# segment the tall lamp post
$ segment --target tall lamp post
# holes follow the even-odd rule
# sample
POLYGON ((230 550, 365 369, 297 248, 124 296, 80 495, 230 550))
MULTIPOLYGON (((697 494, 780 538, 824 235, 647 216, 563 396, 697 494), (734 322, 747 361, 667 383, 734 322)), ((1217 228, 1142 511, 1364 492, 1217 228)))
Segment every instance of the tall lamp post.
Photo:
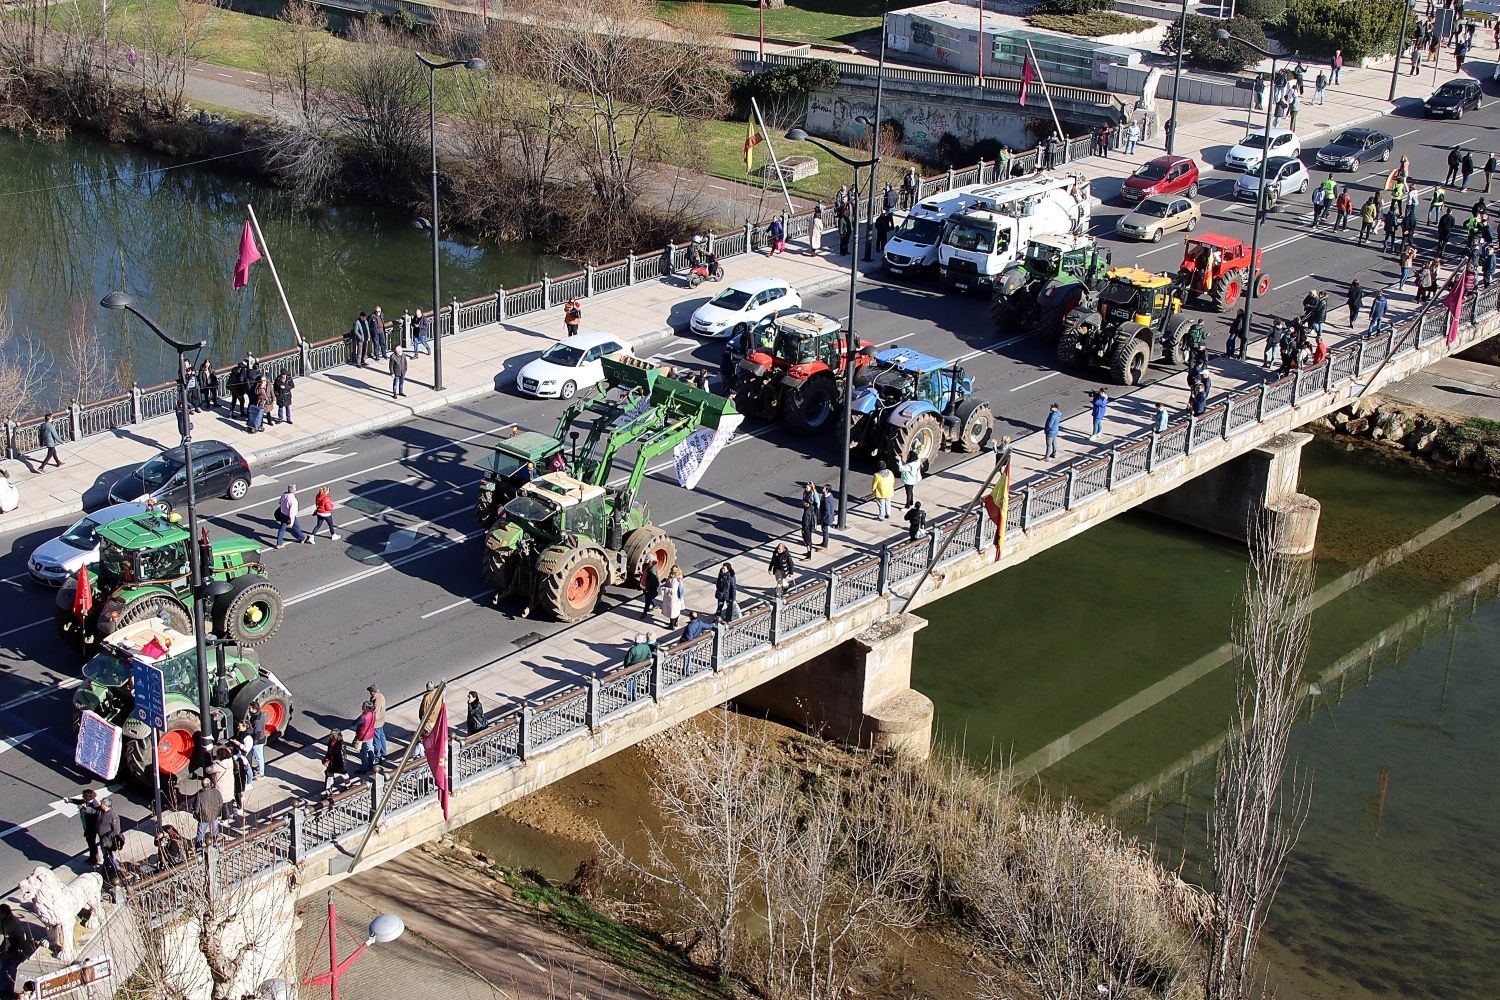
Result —
POLYGON ((1184 56, 1186 19, 1188 15, 1188 0, 1183 0, 1177 39, 1174 78, 1174 90, 1170 117, 1166 129, 1166 153, 1172 156, 1175 152, 1175 143, 1180 90, 1184 56))
POLYGON ((1404 0, 1403 5, 1402 18, 1397 49, 1393 65, 1388 97, 1389 101, 1394 102, 1396 98, 1396 93, 1402 59, 1405 52, 1409 20, 1411 9, 1411 0, 1404 0))
MULTIPOLYGON (((860 230, 856 219, 851 227, 854 244, 851 248, 848 308, 849 317, 846 329, 845 376, 843 395, 843 415, 841 435, 841 458, 839 482, 839 505, 838 526, 841 531, 847 528, 848 501, 848 483, 851 460, 852 393, 854 388, 857 346, 855 326, 856 291, 858 276, 860 230)), ((878 155, 866 160, 857 160, 846 156, 835 148, 809 135, 801 128, 794 128, 785 133, 787 141, 808 141, 852 168, 855 194, 857 198, 859 169, 871 167, 869 182, 873 191, 876 173, 873 169, 879 161, 878 155)))
MULTIPOLYGON (((1254 306, 1259 279, 1259 245, 1261 225, 1266 209, 1266 194, 1268 179, 1268 163, 1270 158, 1269 139, 1272 126, 1272 106, 1274 102, 1274 94, 1267 92, 1261 161, 1253 222, 1249 279, 1245 292, 1245 314, 1244 335, 1241 339, 1238 356, 1242 360, 1247 358, 1252 327, 1254 306)), ((1257 53, 1271 61, 1270 78, 1274 87, 1278 58, 1274 53, 1237 37, 1225 29, 1217 29, 1214 36, 1221 41, 1232 41, 1257 53)))
MULTIPOLYGON (((874 242, 876 183, 881 156, 880 152, 883 79, 886 58, 887 36, 887 23, 889 0, 883 6, 881 25, 881 37, 876 81, 877 85, 872 132, 871 167, 870 186, 867 198, 867 232, 862 259, 869 263, 872 259, 872 250, 874 242)), ((981 32, 980 44, 982 48, 983 37, 981 32)), ((845 163, 852 162, 840 157, 845 163)))
POLYGON ((438 157, 435 80, 437 71, 457 67, 478 70, 487 69, 487 63, 482 59, 434 61, 417 52, 416 57, 429 70, 429 94, 431 169, 431 220, 417 219, 418 225, 430 229, 432 245, 432 281, 433 305, 430 320, 433 336, 434 390, 443 389, 442 348, 442 334, 440 326, 441 303, 439 261, 438 157))
POLYGON ((204 554, 195 550, 199 539, 196 511, 196 490, 186 372, 183 362, 186 355, 202 349, 206 343, 177 341, 162 330, 158 324, 136 307, 131 297, 123 291, 112 291, 99 302, 103 308, 130 313, 143 322, 155 335, 178 355, 177 376, 179 423, 185 473, 190 586, 194 597, 192 613, 196 651, 200 727, 199 740, 200 761, 210 757, 214 741, 212 692, 208 674, 206 608, 214 597, 229 590, 226 584, 205 582, 203 571, 204 554))
POLYGON ((329 971, 303 980, 303 986, 328 985, 330 990, 330 1000, 339 1000, 339 981, 357 959, 372 945, 390 943, 401 937, 405 930, 405 924, 399 916, 392 914, 379 914, 372 919, 369 925, 367 939, 352 953, 341 961, 338 956, 337 921, 334 895, 331 890, 327 895, 328 911, 327 935, 329 939, 330 955, 329 971))

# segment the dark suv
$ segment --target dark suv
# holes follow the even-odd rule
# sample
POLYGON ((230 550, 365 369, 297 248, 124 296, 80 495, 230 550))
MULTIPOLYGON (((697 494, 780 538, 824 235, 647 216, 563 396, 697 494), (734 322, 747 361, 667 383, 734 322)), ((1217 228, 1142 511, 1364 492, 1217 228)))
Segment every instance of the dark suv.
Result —
MULTIPOLYGON (((187 489, 183 449, 179 447, 162 452, 111 486, 108 495, 111 503, 151 501, 156 508, 169 512, 186 501, 187 489)), ((222 442, 210 441, 194 444, 192 449, 197 497, 225 496, 238 501, 246 495, 251 479, 249 464, 234 447, 222 442)))

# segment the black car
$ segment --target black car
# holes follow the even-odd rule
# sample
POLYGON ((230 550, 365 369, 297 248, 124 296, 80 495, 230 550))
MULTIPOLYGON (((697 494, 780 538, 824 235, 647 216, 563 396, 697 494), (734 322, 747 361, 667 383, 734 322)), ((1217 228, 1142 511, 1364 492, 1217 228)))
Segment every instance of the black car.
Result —
POLYGON ((1387 133, 1365 128, 1345 129, 1333 140, 1320 149, 1316 157, 1317 166, 1328 169, 1349 170, 1358 169, 1362 163, 1376 159, 1382 162, 1389 160, 1395 144, 1394 138, 1387 133))
MULTIPOLYGON (((142 502, 150 498, 158 508, 169 512, 187 501, 187 488, 183 450, 180 446, 162 452, 111 486, 108 496, 111 503, 142 502)), ((239 501, 247 494, 251 479, 249 464, 234 447, 222 442, 210 441, 193 444, 192 448, 196 496, 200 498, 222 496, 239 501)))
POLYGON ((1482 99, 1482 89, 1478 80, 1470 79, 1454 79, 1445 83, 1430 97, 1423 103, 1424 111, 1428 116, 1461 118, 1465 111, 1479 109, 1482 99))

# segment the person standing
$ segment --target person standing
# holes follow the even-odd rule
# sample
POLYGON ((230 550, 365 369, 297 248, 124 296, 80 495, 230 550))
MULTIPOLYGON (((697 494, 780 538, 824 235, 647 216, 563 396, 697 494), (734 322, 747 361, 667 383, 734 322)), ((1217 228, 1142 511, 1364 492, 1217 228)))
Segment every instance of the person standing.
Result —
POLYGON ((1410 242, 1414 239, 1417 223, 1416 199, 1415 195, 1407 201, 1406 211, 1402 219, 1402 241, 1410 242))
POLYGON ((825 550, 829 548, 830 542, 830 532, 837 520, 837 502, 832 491, 831 485, 824 483, 820 489, 818 496, 819 522, 821 530, 821 548, 825 550))
POLYGON ((778 595, 783 594, 790 583, 795 571, 795 567, 789 551, 784 543, 777 543, 768 563, 768 568, 775 581, 775 588, 778 595))
POLYGON ((1451 236, 1455 222, 1452 215, 1451 208, 1446 208, 1437 224, 1437 236, 1436 259, 1440 265, 1446 256, 1446 247, 1451 236))
POLYGON ((288 370, 284 369, 276 376, 273 389, 277 410, 277 423, 284 422, 289 425, 293 424, 292 415, 293 389, 295 384, 293 378, 288 370))
POLYGON ((1349 220, 1353 210, 1353 202, 1347 186, 1341 188, 1335 204, 1336 218, 1334 227, 1335 231, 1343 231, 1349 228, 1349 220))
POLYGON ((1466 191, 1468 183, 1476 168, 1474 158, 1471 150, 1465 149, 1460 166, 1460 191, 1466 191))
POLYGON ((369 700, 362 704, 361 713, 355 725, 355 735, 358 742, 362 773, 368 774, 374 771, 376 763, 374 733, 376 729, 374 703, 369 700))
POLYGON ((484 730, 486 726, 484 709, 478 692, 472 690, 467 693, 465 723, 466 735, 471 737, 484 730))
POLYGON ((315 537, 320 527, 327 526, 330 540, 338 540, 340 536, 335 527, 333 517, 334 504, 328 485, 320 486, 315 496, 315 523, 310 535, 315 537))
POLYGON ((432 354, 431 340, 432 328, 431 317, 424 314, 421 309, 416 309, 414 315, 414 345, 413 356, 421 354, 424 348, 428 354, 432 354))
POLYGON ((852 224, 849 217, 849 213, 846 211, 837 215, 836 221, 840 244, 839 252, 841 256, 849 254, 853 231, 852 224))
POLYGON ((1331 77, 1331 82, 1334 86, 1339 84, 1340 76, 1343 65, 1342 49, 1336 49, 1333 57, 1330 63, 1331 77))
POLYGON ((915 502, 914 490, 922 477, 921 463, 915 451, 908 451, 903 460, 898 461, 896 471, 904 492, 906 509, 912 507, 915 502))
POLYGON ((891 502, 894 492, 895 478, 885 463, 880 462, 876 471, 872 478, 872 493, 877 502, 879 520, 884 521, 889 520, 891 512, 891 502))
MULTIPOLYGON (((1490 152, 1484 165, 1485 182, 1485 186, 1482 193, 1486 194, 1490 193, 1492 182, 1497 171, 1500 171, 1500 160, 1494 152, 1490 152)), ((1500 25, 1500 19, 1497 19, 1497 25, 1500 25)))
POLYGON ((122 873, 117 854, 124 846, 124 838, 119 815, 113 808, 109 798, 100 798, 98 834, 102 861, 102 873, 106 889, 111 889, 120 884, 122 873))
POLYGON ((1133 155, 1135 149, 1140 137, 1140 130, 1138 125, 1133 119, 1128 125, 1125 131, 1126 155, 1133 155))
POLYGON ((386 698, 380 690, 377 685, 372 684, 367 687, 368 700, 374 705, 375 719, 375 728, 373 737, 375 745, 375 758, 377 763, 383 761, 387 753, 387 742, 385 730, 387 706, 386 698))
POLYGON ((892 185, 886 184, 883 191, 882 207, 885 212, 892 213, 898 208, 898 196, 896 191, 892 185))
POLYGON ((1296 129, 1297 118, 1300 110, 1301 96, 1300 88, 1289 92, 1287 106, 1288 128, 1294 132, 1296 129))
POLYGON ((219 401, 219 395, 218 376, 210 360, 206 359, 201 364, 198 371, 197 381, 200 395, 200 406, 205 410, 216 409, 219 401))
POLYGON ((922 509, 920 501, 908 507, 904 516, 909 526, 909 539, 914 541, 923 533, 927 520, 927 515, 922 509))
POLYGON ((25 927, 8 904, 0 902, 0 997, 11 998, 17 996, 16 986, 20 966, 35 952, 35 945, 25 927))
POLYGON ((1370 319, 1366 332, 1377 332, 1384 323, 1388 307, 1388 302, 1384 289, 1377 289, 1370 310, 1370 319))
POLYGON ((335 783, 342 785, 348 774, 346 755, 346 749, 341 730, 335 729, 330 733, 322 760, 324 768, 324 780, 323 797, 330 798, 335 790, 335 783))
POLYGON ((369 345, 374 358, 378 360, 384 360, 388 354, 387 322, 380 306, 376 305, 371 312, 368 319, 369 329, 369 345))
POLYGON ((250 760, 254 778, 265 779, 265 748, 267 741, 267 733, 268 717, 259 701, 252 701, 248 707, 247 716, 251 756, 250 760))
POLYGON ((778 252, 785 252, 785 228, 780 216, 771 220, 767 230, 768 244, 767 256, 773 256, 778 252))
POLYGON ((275 548, 279 550, 284 547, 286 534, 289 529, 296 543, 315 544, 314 540, 304 533, 297 521, 299 505, 295 492, 295 485, 289 484, 279 499, 276 518, 278 526, 275 548))
POLYGON ((100 865, 99 844, 100 817, 101 813, 99 799, 96 791, 90 788, 83 791, 79 808, 79 815, 88 852, 90 866, 97 869, 100 865))
POLYGON ((892 212, 888 210, 878 215, 875 221, 875 238, 876 242, 874 250, 878 254, 883 254, 885 245, 894 226, 894 218, 892 212))
POLYGON ((575 298, 570 298, 564 305, 564 319, 566 336, 570 338, 576 336, 579 332, 581 321, 581 302, 575 298))
POLYGON ((810 560, 813 555, 813 540, 814 532, 820 519, 820 505, 816 491, 809 483, 801 499, 800 522, 801 537, 805 551, 805 558, 810 560))
POLYGON ((226 381, 226 387, 231 397, 230 418, 247 417, 246 403, 248 367, 244 361, 239 361, 231 370, 226 381))
POLYGON ((260 432, 264 430, 263 424, 274 397, 273 391, 269 382, 265 376, 261 374, 256 376, 250 391, 249 424, 250 433, 260 432))
POLYGON ((1437 221, 1444 207, 1446 196, 1444 188, 1439 185, 1435 185, 1429 195, 1429 207, 1426 218, 1427 224, 1432 224, 1437 221))
POLYGON ((823 207, 820 202, 815 205, 809 228, 809 254, 813 256, 819 256, 824 233, 823 207))
POLYGON ((649 558, 646 562, 641 572, 640 582, 643 597, 642 620, 649 620, 661 590, 662 585, 657 564, 654 558, 649 558))
POLYGON ((61 468, 64 464, 58 454, 57 449, 63 442, 63 437, 55 421, 55 415, 49 411, 45 416, 38 429, 38 440, 41 447, 47 449, 44 457, 37 470, 38 474, 45 470, 49 462, 54 463, 56 467, 61 468))
POLYGON ((1169 414, 1164 403, 1158 402, 1156 405, 1156 409, 1153 422, 1153 430, 1158 433, 1164 432, 1167 429, 1169 421, 1169 414))
POLYGON ((1310 106, 1315 105, 1324 104, 1326 99, 1326 91, 1328 84, 1328 77, 1320 70, 1315 79, 1314 84, 1314 93, 1310 101, 1310 106))
POLYGON ((215 780, 205 776, 197 793, 193 796, 192 805, 193 816, 197 821, 197 830, 194 840, 194 847, 201 850, 210 843, 219 840, 219 824, 223 814, 224 804, 215 780))
POLYGON ((369 329, 368 314, 360 310, 351 332, 354 350, 354 362, 357 367, 363 368, 367 366, 369 343, 369 329))
POLYGON ((1404 290, 1406 283, 1413 279, 1417 253, 1414 244, 1407 243, 1402 249, 1399 260, 1400 268, 1400 274, 1398 289, 1404 290))
POLYGON ((254 741, 250 733, 248 720, 242 720, 237 723, 233 746, 234 746, 237 774, 241 779, 243 787, 237 791, 237 801, 243 805, 243 795, 253 785, 255 777, 253 758, 254 741))
POLYGON ((915 207, 920 182, 914 167, 909 167, 902 181, 903 208, 908 211, 915 207))
POLYGON ((403 348, 396 346, 390 353, 388 360, 388 368, 391 378, 391 392, 392 398, 405 397, 405 382, 409 366, 409 362, 403 348))
POLYGON ((1355 277, 1349 285, 1346 296, 1346 302, 1349 317, 1348 324, 1352 330, 1355 326, 1359 314, 1363 307, 1364 293, 1359 278, 1355 277))
POLYGON ((721 622, 740 617, 737 596, 737 576, 731 563, 727 561, 722 564, 715 582, 716 618, 721 622))
POLYGON ((1110 401, 1106 391, 1101 387, 1090 394, 1092 423, 1091 441, 1096 441, 1102 434, 1103 424, 1110 401))
POLYGON ((686 604, 684 573, 680 565, 673 565, 664 584, 663 611, 670 628, 676 629, 686 604))
POLYGON ((1061 425, 1061 413, 1058 404, 1054 403, 1050 407, 1044 426, 1045 448, 1043 459, 1050 459, 1058 457, 1058 448, 1057 444, 1061 425))
POLYGON ((1247 329, 1248 317, 1245 309, 1243 306, 1231 320, 1226 341, 1225 356, 1230 357, 1238 357, 1243 349, 1247 344, 1247 329))
POLYGON ((1271 369, 1275 363, 1280 344, 1286 333, 1285 323, 1279 319, 1274 319, 1268 332, 1265 344, 1263 358, 1263 368, 1267 370, 1271 369))

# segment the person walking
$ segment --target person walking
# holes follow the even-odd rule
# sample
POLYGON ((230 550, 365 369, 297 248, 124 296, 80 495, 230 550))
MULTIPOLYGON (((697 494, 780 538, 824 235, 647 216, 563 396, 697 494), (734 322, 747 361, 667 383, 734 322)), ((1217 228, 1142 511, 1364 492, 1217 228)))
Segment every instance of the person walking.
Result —
POLYGON ((775 581, 775 588, 778 595, 783 594, 791 582, 795 569, 794 563, 789 551, 784 543, 777 543, 768 563, 768 568, 775 581))
POLYGON ((641 616, 643 620, 649 620, 661 591, 662 585, 658 566, 654 558, 647 559, 641 572, 640 583, 642 591, 643 605, 641 616))
POLYGON ((903 460, 898 462, 896 471, 904 491, 906 508, 910 508, 915 502, 914 491, 922 476, 921 462, 915 451, 909 451, 903 460))
POLYGON ((1060 406, 1056 403, 1052 403, 1044 424, 1044 436, 1045 440, 1044 459, 1050 459, 1058 457, 1058 448, 1057 444, 1061 425, 1061 417, 1060 406))
POLYGON ((1463 151, 1461 146, 1452 146, 1447 155, 1447 164, 1446 185, 1451 186, 1455 184, 1462 164, 1463 151))
POLYGON ((426 316, 420 308, 415 310, 413 322, 413 356, 420 355, 425 348, 427 354, 432 355, 431 337, 432 333, 432 323, 431 316, 426 316))
POLYGON ((61 432, 55 421, 55 414, 48 411, 38 429, 38 440, 40 447, 45 448, 46 452, 37 470, 38 473, 45 471, 49 462, 60 468, 64 465, 58 454, 57 450, 64 440, 61 432))
POLYGON ((805 551, 804 558, 811 559, 813 555, 813 537, 820 518, 820 503, 816 491, 809 482, 801 500, 800 521, 801 537, 805 551))
POLYGON ((374 734, 376 729, 374 702, 366 700, 363 704, 355 728, 355 738, 358 743, 362 773, 369 774, 375 770, 376 763, 374 734))
MULTIPOLYGON (((1483 168, 1485 176, 1485 185, 1482 193, 1486 194, 1490 193, 1492 182, 1497 171, 1500 171, 1500 160, 1494 152, 1490 152, 1486 160, 1483 168)), ((1500 25, 1500 20, 1497 20, 1497 25, 1500 25)))
POLYGON ((664 584, 663 597, 663 612, 671 629, 676 629, 686 606, 686 597, 684 573, 680 565, 673 565, 664 584))
POLYGON ((1278 353, 1280 343, 1286 335, 1286 324, 1280 319, 1273 319, 1271 326, 1266 338, 1263 355, 1263 368, 1269 370, 1274 366, 1278 353))
POLYGON ((872 494, 877 502, 879 520, 884 521, 889 520, 891 511, 891 502, 894 492, 895 478, 884 461, 880 462, 876 471, 872 478, 872 494))
POLYGON ((1438 220, 1437 231, 1436 261, 1441 265, 1446 255, 1446 248, 1455 224, 1451 208, 1447 208, 1438 220))
POLYGON ((907 508, 904 518, 908 522, 909 540, 916 540, 924 531, 927 521, 927 515, 922 509, 920 500, 907 508))
POLYGON ((1476 169, 1475 161, 1471 150, 1465 149, 1460 166, 1460 191, 1466 191, 1471 177, 1476 169))
POLYGON ((375 719, 374 741, 375 745, 375 758, 378 763, 385 759, 388 747, 385 729, 387 709, 387 700, 376 684, 372 684, 367 687, 368 700, 374 705, 375 719))
POLYGON ((740 616, 737 594, 737 576, 732 564, 727 561, 722 564, 715 581, 716 617, 720 622, 731 620, 740 616))
POLYGON ((837 521, 837 502, 830 484, 824 483, 820 489, 818 497, 819 509, 819 524, 821 531, 821 548, 825 550, 829 548, 830 542, 830 532, 837 521))
POLYGON ((78 812, 87 848, 90 867, 96 869, 100 866, 99 844, 100 802, 96 791, 90 787, 82 792, 78 812))
POLYGON ((1446 194, 1444 188, 1440 185, 1434 185, 1429 195, 1429 207, 1427 212, 1426 221, 1429 225, 1435 223, 1440 216, 1446 200, 1446 194))
POLYGON ((296 542, 306 544, 315 544, 315 541, 302 530, 297 520, 299 508, 299 502, 295 493, 296 486, 290 483, 282 493, 277 506, 275 518, 278 525, 275 547, 278 550, 284 547, 286 534, 289 530, 296 542))
POLYGON ((1361 226, 1358 237, 1358 245, 1363 246, 1373 234, 1379 217, 1379 208, 1377 199, 1371 195, 1361 207, 1361 226))
POLYGON ((409 362, 403 348, 397 346, 389 353, 388 364, 388 370, 391 377, 391 392, 392 398, 405 397, 405 383, 409 367, 409 362))
POLYGON ((1315 79, 1314 86, 1314 93, 1310 101, 1310 105, 1317 105, 1325 103, 1328 80, 1327 76, 1320 70, 1315 79))
POLYGON ((785 227, 779 215, 770 222, 767 229, 768 245, 767 256, 773 256, 778 252, 785 253, 785 227))
POLYGON ((1328 206, 1327 196, 1321 185, 1313 189, 1311 198, 1312 208, 1312 231, 1316 231, 1320 226, 1328 206))
POLYGON ((486 729, 485 712, 479 695, 477 691, 470 690, 467 695, 465 725, 467 736, 471 737, 486 729))
POLYGON ((200 396, 200 407, 206 410, 217 409, 219 401, 219 390, 218 375, 210 360, 206 359, 201 364, 198 371, 197 380, 200 396))
POLYGON ((1370 320, 1366 329, 1367 333, 1378 331, 1384 324, 1388 307, 1388 302, 1384 289, 1377 289, 1370 310, 1370 320))
POLYGON ((581 321, 581 302, 576 298, 571 298, 563 305, 563 315, 566 337, 570 338, 576 336, 579 332, 581 321))
POLYGON ((328 486, 324 485, 319 487, 316 493, 314 506, 315 522, 310 534, 315 537, 319 529, 326 525, 330 540, 338 540, 340 536, 336 529, 333 518, 334 503, 328 486))
POLYGON ((292 415, 293 391, 295 384, 294 380, 289 371, 283 369, 275 378, 273 389, 277 410, 277 423, 284 422, 289 425, 293 424, 292 415))
POLYGON ((1104 421, 1110 401, 1106 391, 1102 387, 1090 393, 1091 406, 1092 426, 1090 441, 1096 441, 1101 436, 1104 421))
POLYGON ((324 771, 323 798, 331 798, 337 784, 340 788, 347 779, 348 772, 346 756, 346 747, 341 730, 335 729, 330 733, 322 760, 324 771))
POLYGON ((1403 247, 1399 258, 1400 272, 1398 290, 1403 290, 1407 282, 1413 279, 1417 253, 1414 244, 1407 243, 1403 247))
POLYGON ((1407 201, 1406 211, 1402 219, 1402 241, 1410 242, 1414 239, 1417 223, 1416 198, 1414 197, 1407 201))
POLYGON ((1346 186, 1341 189, 1335 205, 1336 210, 1335 231, 1346 231, 1349 227, 1349 221, 1354 209, 1352 198, 1346 186))
POLYGON ((117 854, 124 846, 124 840, 120 817, 113 807, 108 797, 98 799, 99 809, 99 818, 98 831, 102 873, 106 889, 111 890, 122 882, 122 873, 117 854))
POLYGON ((200 851, 210 843, 217 842, 219 835, 219 826, 224 807, 224 803, 215 782, 205 776, 199 789, 192 799, 192 813, 197 822, 197 830, 194 840, 194 847, 200 851))
POLYGON ((1348 311, 1348 324, 1353 330, 1364 303, 1364 292, 1359 278, 1355 277, 1351 282, 1346 293, 1346 303, 1348 311))

